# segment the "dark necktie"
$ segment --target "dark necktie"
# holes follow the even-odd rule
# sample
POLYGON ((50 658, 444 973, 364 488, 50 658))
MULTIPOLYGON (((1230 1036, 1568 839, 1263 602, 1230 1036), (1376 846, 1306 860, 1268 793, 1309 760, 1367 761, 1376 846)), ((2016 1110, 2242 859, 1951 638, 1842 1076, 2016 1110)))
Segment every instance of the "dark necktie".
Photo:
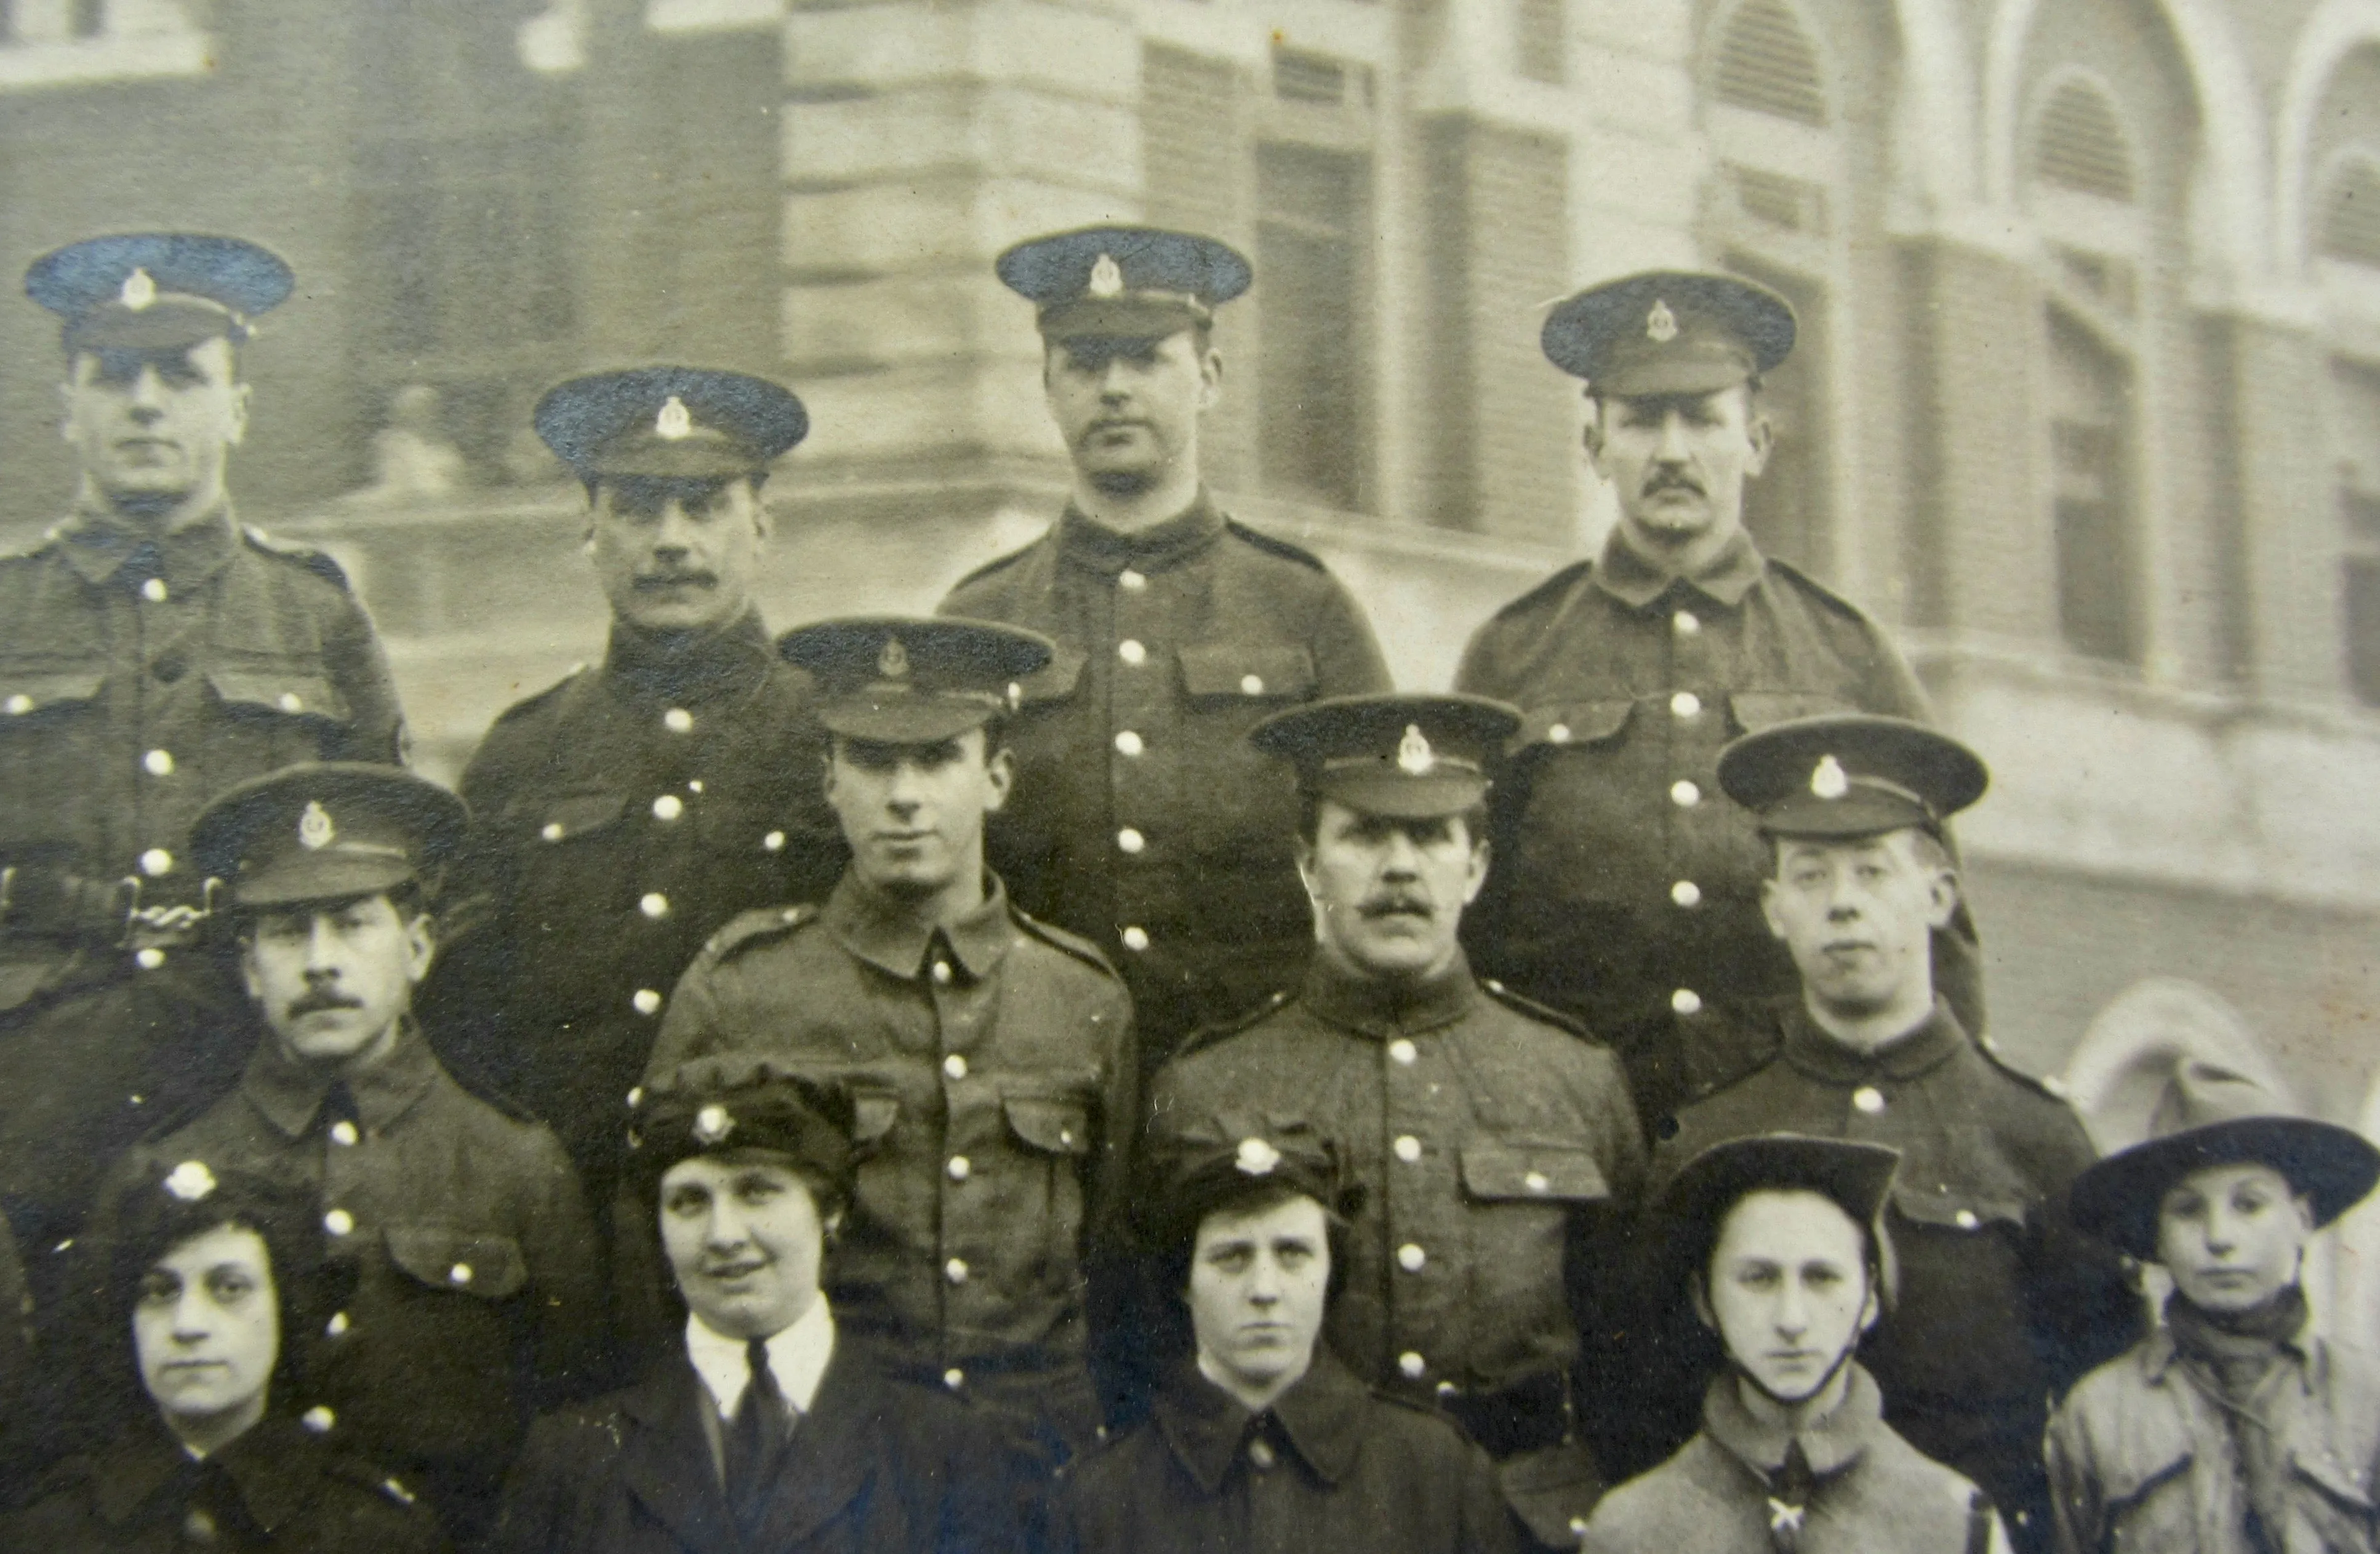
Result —
POLYGON ((1812 1469, 1798 1439, 1791 1441, 1783 1463, 1772 1475, 1766 1505, 1771 1545, 1777 1554, 1797 1554, 1805 1522, 1814 1482, 1812 1469))
POLYGON ((767 1504, 777 1460, 788 1435, 787 1406, 771 1371, 766 1341, 756 1337, 747 1343, 748 1380, 725 1440, 725 1485, 731 1509, 747 1535, 755 1529, 767 1504))
MULTIPOLYGON (((326 1134, 333 1132, 344 1124, 350 1130, 359 1129, 359 1114, 352 1090, 345 1078, 334 1081, 325 1092, 319 1113, 321 1123, 326 1134)), ((352 1133, 339 1135, 342 1143, 353 1142, 352 1133)))

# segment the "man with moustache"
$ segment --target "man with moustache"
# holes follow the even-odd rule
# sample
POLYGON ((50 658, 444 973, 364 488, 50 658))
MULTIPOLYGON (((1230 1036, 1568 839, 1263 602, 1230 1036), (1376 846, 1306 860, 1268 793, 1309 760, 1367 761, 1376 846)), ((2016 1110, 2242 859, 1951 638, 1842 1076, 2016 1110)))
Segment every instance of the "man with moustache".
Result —
POLYGON ((1621 1071, 1609 1054, 1547 1012, 1474 977, 1456 936, 1465 908, 1488 877, 1490 851, 1479 829, 1493 760, 1518 721, 1512 708, 1473 698, 1382 696, 1337 699, 1283 712, 1257 726, 1250 742, 1296 767, 1302 804, 1295 862, 1311 904, 1316 944, 1302 989, 1239 1025, 1203 1034, 1158 1076, 1148 1111, 1148 1148, 1162 1151, 1188 1122, 1238 1106, 1285 1108, 1342 1145, 1363 1196, 1347 1237, 1347 1282, 1329 1318, 1330 1347, 1370 1385, 1449 1414, 1496 1459, 1506 1498, 1541 1545, 1569 1548, 1605 1481, 1580 1402, 1602 1390, 1599 1378, 1580 1375, 1583 1328, 1600 1341, 1609 1309, 1604 1265, 1643 1183, 1644 1148, 1621 1071))
MULTIPOLYGON (((1686 1100, 1767 1056, 1733 1048, 1730 1023, 1703 1017, 1740 1002, 1791 994, 1794 968, 1760 920, 1765 849, 1747 818, 1719 800, 1713 775, 1719 748, 1731 737, 1794 716, 1853 710, 1925 720, 1927 700, 1900 654, 1868 617, 1795 569, 1762 554, 1742 523, 1744 482, 1760 475, 1772 443, 1759 381, 1791 352, 1796 325, 1789 305, 1764 288, 1721 274, 1655 271, 1590 288, 1556 308, 1541 331, 1545 354, 1587 383, 1586 453, 1617 498, 1618 519, 1597 559, 1572 565, 1501 610, 1474 635, 1456 674, 1456 689, 1514 702, 1524 722, 1491 823, 1500 864, 1465 932, 1483 970, 1577 1017, 1622 1053, 1648 1131, 1686 1100)), ((1971 927, 1962 905, 1935 939, 1944 991, 1970 1030, 1980 1030, 1981 994, 1971 927)))
POLYGON ((188 829, 206 799, 236 783, 302 759, 399 760, 403 741, 397 698, 370 621, 334 563, 237 524, 226 482, 231 455, 249 431, 250 392, 240 363, 255 318, 285 299, 293 278, 277 256, 233 237, 157 234, 91 238, 42 257, 25 276, 31 299, 63 318, 62 431, 79 468, 71 515, 30 552, 0 560, 0 1062, 10 1080, 0 1104, 0 1196, 38 1298, 53 1293, 59 1246, 85 1210, 104 1164, 157 1120, 231 1083, 249 1041, 240 999, 226 968, 199 942, 213 884, 188 856, 188 829))
POLYGON ((618 1171, 626 1093, 643 1073, 667 991, 711 932, 743 910, 820 898, 839 872, 844 850, 814 779, 825 751, 801 672, 777 658, 753 599, 771 520, 760 498, 772 462, 802 441, 808 421, 798 398, 772 382, 732 372, 669 367, 580 376, 548 392, 535 411, 537 431, 589 490, 587 552, 613 613, 603 661, 517 704, 498 718, 460 779, 475 823, 451 894, 456 920, 426 1002, 437 1039, 548 1121, 570 1153, 591 1203, 608 1205, 618 1171))
POLYGON ((1037 305, 1046 399, 1074 465, 1067 511, 1040 540, 964 578, 940 606, 943 613, 1008 623, 1048 636, 1057 646, 1050 667, 1027 680, 1011 734, 1017 764, 1016 797, 993 822, 990 857, 1021 908, 1091 940, 1116 963, 1132 989, 1143 1060, 1152 1070, 1194 1028, 1238 1015, 1293 980, 1306 934, 1288 853, 1294 798, 1243 738, 1259 719, 1297 702, 1390 689, 1389 674, 1361 609, 1315 556, 1226 517, 1200 480, 1201 423, 1221 396, 1223 361, 1210 341, 1214 310, 1250 286, 1247 261, 1213 238, 1138 227, 1100 226, 1026 241, 1000 256, 1000 278, 1037 305))
POLYGON ((850 867, 822 904, 746 913, 712 937, 673 993, 648 1070, 649 1087, 689 1060, 735 1052, 837 1080, 851 1091, 859 1164, 852 1204, 826 1281, 839 1324, 889 1354, 899 1377, 947 1390, 1013 1461, 1018 1525, 1037 1518, 1050 1471, 1099 1438, 1104 1409, 1090 1369, 1094 1341, 1130 1342, 1111 1323, 1122 1247, 1118 1226, 1138 1089, 1127 992, 1096 949, 1017 910, 984 860, 984 823, 1009 797, 1015 768, 1001 730, 1017 683, 1049 662, 1050 644, 1028 633, 972 621, 885 617, 820 623, 787 634, 780 650, 819 681, 819 716, 832 736, 825 789, 853 853, 850 867))
MULTIPOLYGON (((1929 934, 1952 919, 1959 879, 1941 837, 1944 821, 1983 795, 1988 776, 1965 747, 1914 722, 1840 713, 1780 724, 1730 745, 1717 765, 1724 792, 1755 817, 1774 858, 1760 898, 1768 926, 1798 968, 1802 999, 1761 1013, 1746 1043, 1776 1051, 1766 1065, 1682 1110, 1654 1161, 1658 1181, 1714 1143, 1777 1130, 1890 1145, 1903 1156, 1885 1212, 1900 1267, 1900 1300, 1865 1351, 1889 1424, 1921 1451, 1954 1468, 1990 1493, 2020 1550, 2047 1548, 2050 1510, 2039 1450, 2049 1402, 2093 1366, 2123 1349, 2138 1328, 2138 1309, 2117 1258, 2076 1233, 2067 1216, 2068 1191, 2095 1153, 2076 1114, 2048 1086, 2010 1067, 1989 1041, 1971 1038, 1934 986, 1929 934)), ((1674 1305, 1673 1292, 1653 1292, 1654 1310, 1674 1305)))
POLYGON ((103 1250, 128 1200, 188 1159, 278 1182, 316 1202, 330 1274, 348 1291, 322 1328, 299 1334, 308 1395, 296 1410, 309 1428, 399 1473, 465 1548, 490 1524, 500 1483, 534 1408, 597 1377, 601 1279, 591 1226, 566 1158, 547 1128, 466 1091, 439 1065, 410 1009, 436 947, 426 881, 460 843, 467 813, 453 794, 395 770, 347 762, 296 766, 229 790, 198 817, 190 843, 197 866, 228 881, 242 976, 266 1028, 233 1092, 129 1151, 112 1174, 87 1239, 103 1250))

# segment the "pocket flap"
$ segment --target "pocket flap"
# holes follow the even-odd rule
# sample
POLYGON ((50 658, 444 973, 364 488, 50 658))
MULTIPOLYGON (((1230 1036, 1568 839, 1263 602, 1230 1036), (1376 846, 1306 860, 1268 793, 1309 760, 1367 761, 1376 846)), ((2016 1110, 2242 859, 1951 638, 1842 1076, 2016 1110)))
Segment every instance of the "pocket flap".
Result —
POLYGON ((618 819, 626 808, 627 798, 621 794, 581 794, 557 797, 544 806, 539 834, 546 842, 559 842, 607 826, 618 819))
POLYGON ((1027 706, 1067 699, 1075 693, 1087 656, 1078 649, 1060 644, 1049 665, 1019 682, 1021 703, 1027 706))
POLYGON ((1796 691, 1730 691, 1730 703, 1735 724, 1742 732, 1750 733, 1791 720, 1827 713, 1854 710, 1843 698, 1822 693, 1796 691))
POLYGON ((1178 653, 1185 691, 1192 697, 1304 699, 1311 696, 1316 678, 1312 657, 1305 647, 1286 645, 1269 647, 1223 643, 1181 649, 1178 653))
POLYGON ((270 710, 286 715, 310 716, 342 723, 350 720, 350 709, 330 681, 317 674, 263 670, 216 668, 207 671, 208 681, 225 704, 270 710))
POLYGON ((1930 1191, 1915 1184, 1896 1182, 1892 1189, 1892 1204, 1902 1217, 1920 1226, 1973 1232, 1998 1223, 2022 1232, 2028 1222, 2028 1206, 2021 1197, 1956 1186, 1930 1191))
POLYGON ((1609 1186, 1593 1153, 1572 1147, 1477 1140, 1461 1149, 1461 1168, 1468 1196, 1478 1200, 1535 1200, 1593 1201, 1609 1197, 1609 1186))
POLYGON ((2308 1440, 2292 1449, 2292 1462, 2297 1471, 2364 1517, 2370 1516, 2374 1509, 2371 1489, 2353 1467, 2332 1451, 2328 1451, 2308 1440))
POLYGON ((1007 1097, 1002 1103, 1012 1130, 1027 1146, 1048 1153, 1081 1156, 1089 1153, 1091 1137, 1087 1106, 1078 1100, 1035 1097, 1007 1097))
POLYGON ((1598 743, 1615 737, 1624 729, 1635 706, 1633 698, 1584 700, 1546 704, 1526 710, 1516 741, 1516 748, 1532 745, 1559 746, 1598 743))
POLYGON ((425 1285, 493 1300, 518 1293, 527 1282, 526 1260, 516 1242, 508 1236, 464 1232, 442 1226, 392 1227, 384 1234, 391 1258, 403 1270, 425 1285))
POLYGON ((865 1147, 879 1144, 890 1131, 899 1116, 900 1101, 896 1092, 888 1090, 855 1090, 853 1096, 854 1107, 853 1137, 855 1144, 865 1147))
POLYGON ((7 716, 19 716, 58 705, 89 702, 98 695, 105 675, 102 668, 92 667, 79 669, 36 670, 0 669, 0 707, 7 716))

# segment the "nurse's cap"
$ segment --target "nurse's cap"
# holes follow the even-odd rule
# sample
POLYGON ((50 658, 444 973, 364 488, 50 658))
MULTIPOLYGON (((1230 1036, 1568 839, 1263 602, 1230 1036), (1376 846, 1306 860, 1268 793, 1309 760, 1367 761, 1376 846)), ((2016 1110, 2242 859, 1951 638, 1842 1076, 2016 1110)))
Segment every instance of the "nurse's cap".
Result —
POLYGON ((892 745, 930 745, 953 738, 1019 706, 1022 682, 1050 663, 1055 650, 1047 637, 1009 626, 953 617, 876 616, 830 620, 794 629, 779 639, 779 651, 786 661, 810 673, 818 686, 817 716, 831 732, 850 738, 892 745))
POLYGON ((739 372, 678 366, 663 366, 589 374, 566 381, 545 393, 532 413, 535 429, 547 446, 585 482, 628 477, 710 480, 759 475, 804 438, 809 427, 805 407, 793 392, 771 381, 739 372))
POLYGON ((463 800, 443 787, 392 766, 351 761, 294 765, 230 788, 208 804, 192 825, 192 853, 203 872, 226 882, 234 907, 261 908, 376 894, 407 883, 421 883, 458 848, 468 817, 463 800))
POLYGON ((1325 699, 1283 710, 1257 724, 1247 737, 1258 749, 1293 763, 1302 790, 1369 814, 1402 819, 1429 819, 1461 814, 1483 801, 1506 744, 1521 723, 1520 712, 1502 702, 1469 696, 1384 694, 1325 699))
POLYGON ((252 319, 285 301, 295 285, 292 271, 280 257, 251 241, 211 235, 152 233, 99 237, 68 245, 37 259, 25 273, 25 289, 33 301, 64 319, 63 342, 68 355, 103 350, 157 351, 185 349, 219 335, 237 343, 248 337, 252 319))
POLYGON ((1869 714, 1827 714, 1777 724, 1737 739, 1722 750, 1718 766, 1718 783, 1730 797, 1757 815, 1761 831, 1772 836, 1852 838, 1913 828, 1939 835, 1945 819, 1976 801, 1987 787, 1988 774, 1979 757, 1954 739, 1912 721, 1869 714))
POLYGON ((1048 340, 1086 337, 1162 338, 1186 328, 1211 323, 1214 308, 1245 293, 1253 281, 1249 261, 1227 245, 1208 237, 1148 227, 1106 225, 1084 228, 1027 240, 1002 252, 994 263, 1001 281, 1037 305, 1037 326, 1048 340))
POLYGON ((1632 275, 1582 291, 1556 307, 1541 329, 1541 347, 1554 365, 1586 381, 1593 395, 1621 398, 1714 394, 1772 370, 1791 352, 1797 325, 1790 304, 1764 286, 1714 273, 1659 271, 1632 275))

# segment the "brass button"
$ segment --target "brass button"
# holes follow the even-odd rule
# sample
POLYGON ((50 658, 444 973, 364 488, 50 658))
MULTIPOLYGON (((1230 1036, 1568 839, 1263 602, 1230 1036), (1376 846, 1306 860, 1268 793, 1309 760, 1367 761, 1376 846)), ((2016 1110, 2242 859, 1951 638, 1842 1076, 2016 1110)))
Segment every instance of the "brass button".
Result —
POLYGON ((1116 839, 1119 849, 1128 855, 1136 855, 1145 850, 1147 844, 1145 836, 1136 828, 1125 827, 1118 831, 1116 839))
POLYGON ((671 907, 668 898, 660 892, 645 893, 639 900, 638 910, 650 919, 658 921, 669 914, 671 907))
POLYGON ((1683 722, 1698 717, 1704 708, 1700 698, 1691 691, 1681 691, 1674 694, 1670 700, 1670 709, 1674 716, 1683 722))
POLYGON ((783 850, 786 842, 785 833, 780 830, 770 831, 763 838, 761 844, 763 851, 773 854, 783 850))
POLYGON ((1402 1066, 1412 1066, 1417 1060, 1417 1048, 1409 1038, 1398 1038, 1389 1043, 1387 1050, 1391 1060, 1402 1066))
POLYGON ((143 873, 152 877, 163 876, 172 871, 175 867, 176 860, 170 852, 162 848, 152 848, 143 852, 139 857, 139 866, 143 873))
POLYGON ((165 602, 171 595, 168 587, 162 578, 151 577, 142 584, 140 591, 144 599, 152 602, 165 602))
POLYGON ((632 998, 632 1006, 640 1014, 650 1016, 659 1012, 662 1006, 662 997, 658 991, 649 989, 640 989, 636 991, 632 998))
POLYGON ((1679 907, 1690 909, 1698 905, 1702 899, 1702 890, 1694 880, 1680 880, 1671 887, 1670 895, 1672 900, 1679 907))
POLYGON ((1872 1115, 1881 1113, 1886 1108, 1886 1099, 1879 1090, 1871 1086, 1863 1086, 1854 1090, 1852 1098, 1853 1106, 1862 1112, 1872 1115))
POLYGON ((691 732, 695 722, 692 716, 686 709, 673 708, 664 712, 662 721, 665 728, 670 732, 682 735, 691 732))
POLYGON ((1147 648, 1137 639, 1126 638, 1119 642, 1117 651, 1121 660, 1127 665, 1138 666, 1146 662, 1148 655, 1147 648))
POLYGON ((1406 1163, 1417 1163, 1422 1157, 1423 1150, 1420 1141, 1414 1135, 1406 1135, 1396 1137, 1391 1147, 1398 1159, 1406 1163))
POLYGON ((1681 988, 1673 991, 1670 1000, 1670 1005, 1674 1013, 1682 1015, 1692 1015, 1703 1009, 1703 1000, 1697 992, 1691 989, 1681 988))
POLYGON ((965 1058, 962 1055, 954 1053, 947 1056, 943 1061, 942 1067, 947 1077, 953 1080, 963 1080, 968 1073, 968 1065, 965 1058))
POLYGON ((1136 925, 1125 927, 1121 935, 1121 941, 1126 948, 1136 953, 1147 950, 1151 941, 1146 929, 1136 925))
POLYGON ((1670 790, 1670 796, 1673 804, 1682 808, 1692 808, 1701 802, 1701 792, 1697 784, 1690 781, 1682 780, 1672 784, 1670 790))
POLYGON ((682 817, 685 807, 683 800, 674 794, 663 794, 654 799, 651 806, 651 812, 656 819, 665 822, 674 821, 682 817))
POLYGON ((1131 568, 1127 568, 1119 573, 1117 580, 1120 586, 1127 591, 1137 592, 1144 591, 1148 585, 1148 578, 1142 574, 1131 568))
POLYGON ((1145 743, 1141 735, 1135 731, 1127 729, 1117 733, 1113 741, 1114 747, 1122 755, 1136 758, 1145 752, 1145 743))
POLYGON ((143 769, 150 775, 160 778, 170 775, 175 771, 175 761, 171 753, 162 747, 146 752, 142 759, 143 769))

